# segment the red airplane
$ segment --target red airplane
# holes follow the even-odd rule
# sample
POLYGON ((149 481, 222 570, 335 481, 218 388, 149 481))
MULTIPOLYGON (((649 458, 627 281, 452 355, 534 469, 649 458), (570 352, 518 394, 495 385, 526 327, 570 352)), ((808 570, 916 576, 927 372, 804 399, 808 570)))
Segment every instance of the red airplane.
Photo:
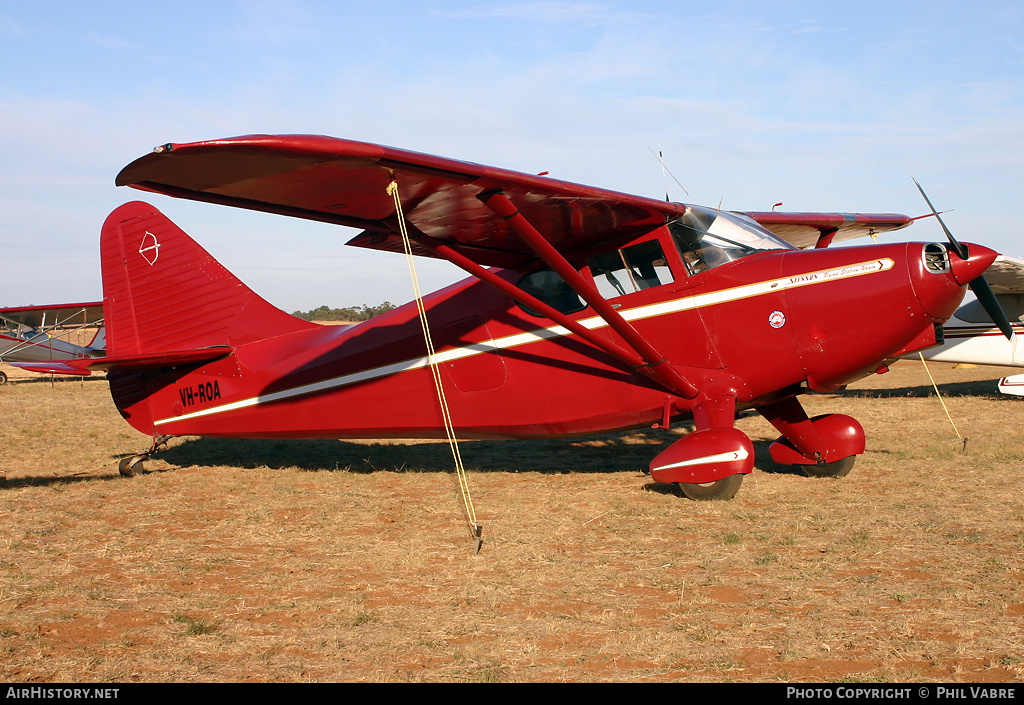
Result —
MULTIPOLYGON (((65 373, 107 369, 113 400, 130 425, 158 441, 176 435, 295 438, 443 438, 442 415, 431 372, 437 363, 457 436, 468 439, 565 437, 639 428, 691 417, 696 429, 656 456, 649 467, 654 481, 677 484, 692 499, 731 498, 754 465, 753 443, 733 425, 738 410, 755 409, 783 434, 771 447, 771 458, 815 476, 844 476, 865 447, 865 434, 857 420, 837 413, 807 418, 799 394, 835 391, 913 351, 935 345, 968 286, 984 292, 983 273, 997 254, 979 245, 902 243, 828 249, 830 241, 905 227, 912 219, 895 214, 737 213, 667 202, 376 145, 318 136, 251 136, 164 146, 122 169, 116 184, 174 196, 362 228, 349 245, 401 252, 405 230, 413 254, 450 260, 473 276, 422 299, 436 354, 428 354, 416 304, 407 305, 343 330, 298 320, 261 299, 151 205, 133 201, 113 211, 102 228, 101 253, 108 357, 53 365, 65 373), (800 251, 768 230, 794 238, 812 232, 818 247, 800 251)), ((135 474, 147 452, 121 461, 121 474, 135 474)))

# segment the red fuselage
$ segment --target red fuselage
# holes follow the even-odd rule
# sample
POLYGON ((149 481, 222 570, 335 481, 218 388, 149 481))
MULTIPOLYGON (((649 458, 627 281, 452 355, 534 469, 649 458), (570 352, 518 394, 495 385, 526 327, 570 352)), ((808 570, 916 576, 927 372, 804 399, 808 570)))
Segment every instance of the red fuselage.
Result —
MULTIPOLYGON (((876 371, 898 356, 936 343, 936 326, 951 315, 964 295, 962 285, 985 270, 995 253, 972 245, 972 257, 940 272, 926 267, 925 244, 906 243, 805 251, 780 250, 757 253, 690 277, 665 227, 634 241, 661 240, 675 281, 612 299, 619 313, 701 392, 694 400, 675 394, 546 319, 527 312, 504 293, 473 278, 427 296, 425 304, 453 422, 461 438, 523 438, 577 435, 640 427, 689 412, 710 395, 728 393, 742 406, 759 406, 806 390, 831 391, 876 371)), ((228 357, 193 368, 111 372, 112 394, 123 414, 139 431, 154 435, 335 438, 444 437, 443 425, 416 307, 410 304, 356 326, 307 328, 236 345, 228 357)), ((588 307, 570 317, 616 341, 616 334, 588 307)), ((524 272, 497 270, 502 278, 515 282, 524 272)))

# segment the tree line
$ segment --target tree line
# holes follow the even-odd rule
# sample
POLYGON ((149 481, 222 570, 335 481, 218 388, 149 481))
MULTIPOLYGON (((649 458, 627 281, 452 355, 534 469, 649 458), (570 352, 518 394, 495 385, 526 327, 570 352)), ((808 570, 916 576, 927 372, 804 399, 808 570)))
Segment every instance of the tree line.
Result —
POLYGON ((370 306, 364 305, 345 308, 331 308, 325 305, 305 312, 296 311, 291 315, 309 321, 343 321, 362 322, 396 308, 394 304, 386 301, 376 306, 370 306))

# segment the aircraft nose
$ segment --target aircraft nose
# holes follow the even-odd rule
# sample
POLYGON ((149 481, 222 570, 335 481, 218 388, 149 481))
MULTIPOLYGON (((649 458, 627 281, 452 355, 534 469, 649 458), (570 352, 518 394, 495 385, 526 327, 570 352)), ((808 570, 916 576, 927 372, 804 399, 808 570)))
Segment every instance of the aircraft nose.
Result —
POLYGON ((954 279, 961 286, 967 286, 973 281, 982 275, 987 268, 994 262, 998 255, 994 250, 980 245, 964 243, 968 253, 968 259, 961 259, 951 247, 949 252, 950 268, 954 279))
POLYGON ((966 288, 980 277, 998 255, 993 250, 976 244, 968 244, 966 259, 959 257, 955 248, 943 243, 932 243, 922 246, 921 258, 913 257, 909 259, 912 285, 918 301, 925 313, 938 322, 944 322, 952 315, 963 299, 966 288))

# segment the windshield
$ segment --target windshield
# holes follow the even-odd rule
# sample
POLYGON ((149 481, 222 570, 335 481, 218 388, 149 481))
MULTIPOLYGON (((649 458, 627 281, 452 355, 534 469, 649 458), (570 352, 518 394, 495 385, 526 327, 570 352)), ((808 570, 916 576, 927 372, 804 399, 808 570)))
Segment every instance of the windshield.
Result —
POLYGON ((691 274, 695 274, 745 256, 768 250, 792 250, 792 246, 779 239, 748 217, 698 206, 688 206, 685 214, 668 225, 691 274))
POLYGON ((24 326, 17 322, 4 317, 0 315, 0 332, 13 337, 23 337, 23 333, 34 333, 34 331, 30 329, 26 330, 24 326))

